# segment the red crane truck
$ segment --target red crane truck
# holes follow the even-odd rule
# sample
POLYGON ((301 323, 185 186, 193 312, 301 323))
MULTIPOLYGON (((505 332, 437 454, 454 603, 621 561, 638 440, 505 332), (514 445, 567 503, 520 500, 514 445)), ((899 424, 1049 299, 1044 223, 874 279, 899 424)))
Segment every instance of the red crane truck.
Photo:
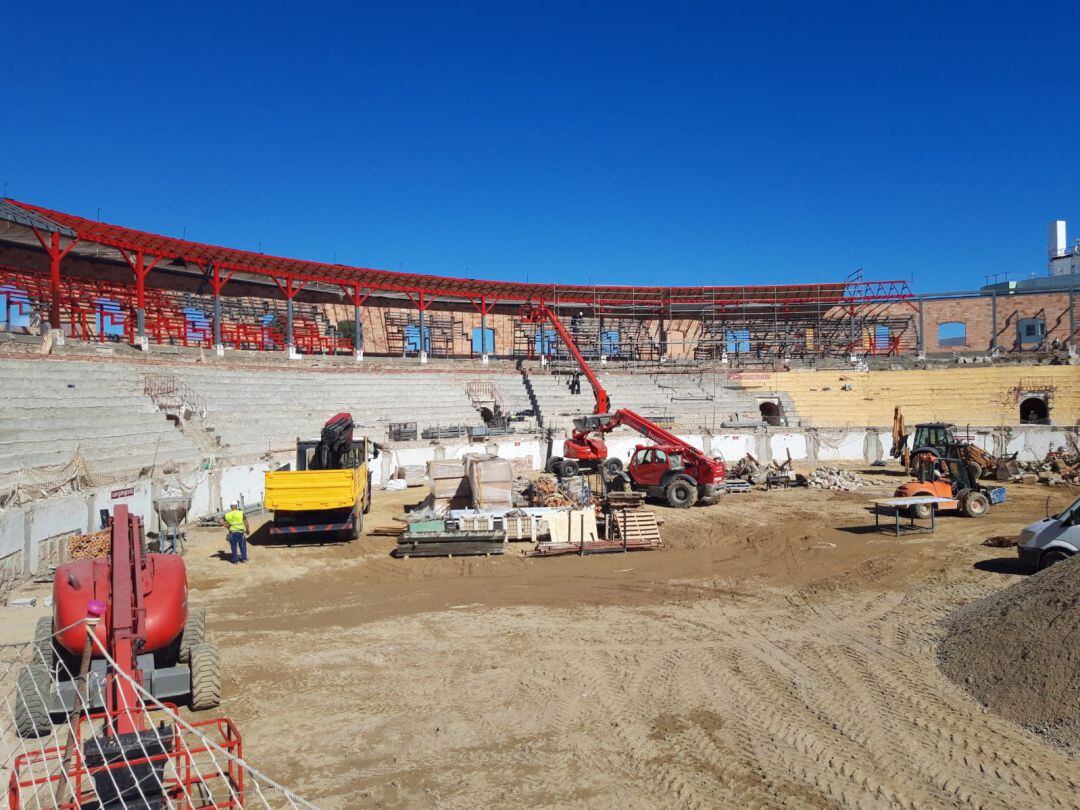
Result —
POLYGON ((651 497, 664 498, 672 507, 688 507, 694 504, 712 505, 725 490, 726 468, 723 461, 710 457, 687 442, 641 415, 626 408, 611 411, 610 397, 582 355, 571 335, 553 311, 543 302, 531 302, 522 308, 521 315, 527 322, 551 325, 589 382, 594 394, 594 414, 574 420, 572 436, 564 441, 564 456, 551 458, 546 467, 561 477, 573 476, 582 468, 599 469, 612 487, 630 487, 644 491, 651 497), (609 457, 602 435, 625 425, 656 444, 637 446, 626 471, 619 459, 609 457))

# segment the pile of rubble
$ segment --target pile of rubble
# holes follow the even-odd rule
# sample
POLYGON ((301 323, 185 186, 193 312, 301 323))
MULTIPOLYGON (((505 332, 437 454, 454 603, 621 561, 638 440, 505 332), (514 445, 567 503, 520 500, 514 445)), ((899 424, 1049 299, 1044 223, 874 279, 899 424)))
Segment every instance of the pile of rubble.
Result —
POLYGON ((553 476, 542 475, 532 481, 523 477, 516 478, 514 482, 514 503, 516 507, 580 507, 592 504, 593 500, 592 493, 587 482, 581 477, 568 478, 559 483, 553 476))
POLYGON ((1067 484, 1080 484, 1080 453, 1068 451, 1063 447, 1055 451, 1050 451, 1042 461, 1018 461, 1019 472, 1012 480, 1024 483, 1041 483, 1051 486, 1061 486, 1067 484))
POLYGON ((748 453, 728 470, 728 477, 743 480, 753 485, 765 485, 771 476, 789 475, 791 468, 791 461, 790 457, 783 463, 773 461, 766 463, 761 463, 752 455, 748 453))
POLYGON ((873 483, 854 472, 836 467, 823 466, 816 468, 813 472, 806 476, 806 485, 811 488, 826 489, 836 491, 855 491, 873 483))

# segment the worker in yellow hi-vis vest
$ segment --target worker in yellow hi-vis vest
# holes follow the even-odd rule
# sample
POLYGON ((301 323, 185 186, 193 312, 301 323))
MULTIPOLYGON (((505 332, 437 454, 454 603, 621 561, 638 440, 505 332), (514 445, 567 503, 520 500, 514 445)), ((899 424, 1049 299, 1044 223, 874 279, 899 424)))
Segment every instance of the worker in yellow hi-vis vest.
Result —
POLYGON ((238 502, 233 502, 229 511, 223 516, 222 525, 227 528, 229 541, 231 549, 231 563, 236 565, 239 561, 245 564, 248 560, 246 539, 250 531, 248 520, 245 514, 240 508, 238 502))

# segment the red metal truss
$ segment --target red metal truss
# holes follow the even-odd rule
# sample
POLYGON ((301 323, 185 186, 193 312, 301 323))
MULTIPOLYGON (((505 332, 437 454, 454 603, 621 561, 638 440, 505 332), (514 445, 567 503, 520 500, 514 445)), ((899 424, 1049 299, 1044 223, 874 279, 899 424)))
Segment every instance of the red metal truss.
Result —
MULTIPOLYGON (((355 303, 363 287, 365 298, 374 291, 405 294, 423 311, 435 299, 468 301, 482 313, 498 302, 514 303, 539 300, 558 305, 578 305, 615 314, 649 316, 678 313, 679 309, 736 307, 749 305, 828 306, 904 300, 913 297, 905 281, 749 286, 649 287, 638 286, 545 284, 457 278, 423 274, 404 273, 287 258, 189 241, 96 221, 13 200, 6 201, 74 231, 78 242, 105 245, 126 254, 153 256, 155 262, 178 259, 212 271, 212 284, 219 289, 237 271, 274 279, 287 297, 294 284, 325 284, 344 287, 355 303)), ((131 264, 138 278, 138 264, 131 264)))

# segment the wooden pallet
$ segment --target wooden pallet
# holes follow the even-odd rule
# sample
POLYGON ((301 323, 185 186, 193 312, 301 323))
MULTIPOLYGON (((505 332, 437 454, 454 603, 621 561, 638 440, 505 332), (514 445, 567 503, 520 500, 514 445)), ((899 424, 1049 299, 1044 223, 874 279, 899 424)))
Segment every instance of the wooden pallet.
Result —
POLYGON ((637 509, 643 507, 645 499, 645 493, 638 491, 627 491, 623 492, 609 492, 606 496, 607 505, 612 510, 637 509))
POLYGON ((613 538, 629 546, 638 547, 653 547, 661 545, 662 541, 655 513, 642 509, 627 509, 611 512, 608 519, 611 523, 613 538))

